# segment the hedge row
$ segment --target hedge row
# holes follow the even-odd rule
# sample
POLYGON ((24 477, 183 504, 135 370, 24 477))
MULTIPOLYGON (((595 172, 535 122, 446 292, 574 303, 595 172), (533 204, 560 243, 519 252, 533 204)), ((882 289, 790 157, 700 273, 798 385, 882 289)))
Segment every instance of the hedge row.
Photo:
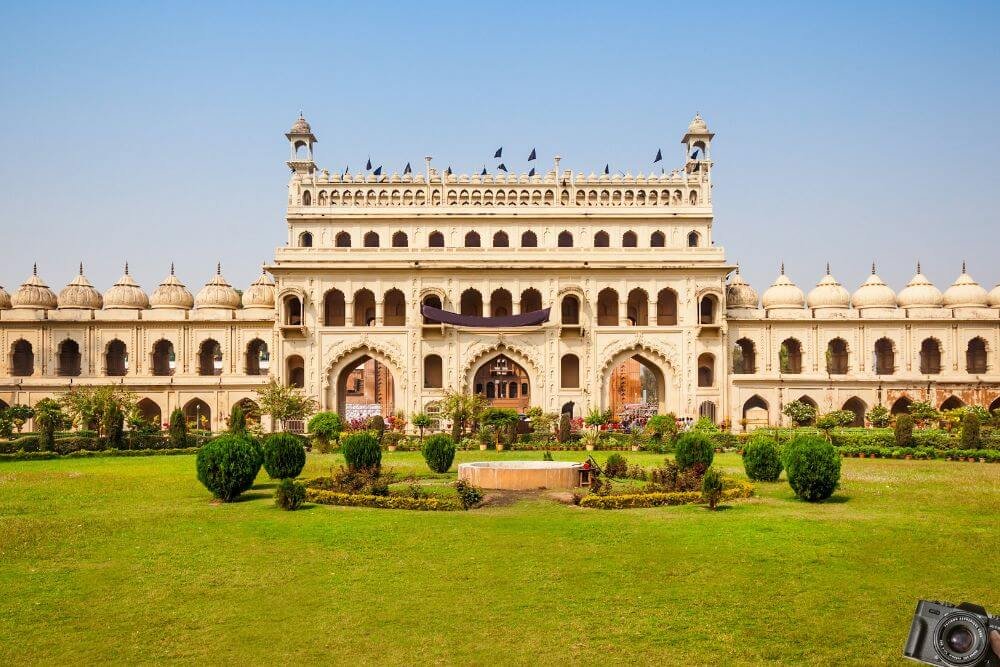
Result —
POLYGON ((368 507, 384 509, 398 509, 424 511, 455 511, 463 509, 458 501, 433 497, 417 498, 401 496, 382 496, 355 494, 349 494, 306 488, 306 500, 318 504, 359 507, 368 507))
MULTIPOLYGON (((896 441, 893 429, 889 428, 840 428, 832 430, 830 436, 834 445, 840 447, 871 447, 896 449, 896 441)), ((915 448, 926 447, 943 450, 956 449, 960 447, 958 430, 950 432, 938 429, 917 429, 913 431, 914 444, 915 448)), ((801 428, 763 428, 753 431, 754 434, 762 433, 772 436, 781 444, 785 444, 798 434, 819 434, 819 429, 807 427, 801 428)), ((980 434, 980 444, 982 449, 1000 450, 1000 429, 982 427, 980 434)), ((740 435, 741 440, 748 436, 740 435)))
POLYGON ((907 448, 887 447, 853 446, 838 447, 841 454, 845 456, 862 456, 878 458, 889 458, 904 459, 907 455, 914 459, 927 459, 964 458, 982 459, 988 462, 1000 462, 1000 451, 989 449, 938 449, 926 447, 911 447, 907 448))
MULTIPOLYGON (((585 496, 580 500, 580 506, 598 509, 620 509, 643 508, 662 506, 669 506, 701 503, 703 499, 703 493, 696 491, 659 493, 597 495, 593 494, 585 496)), ((736 486, 722 492, 721 501, 728 501, 753 497, 754 493, 753 486, 746 483, 740 483, 736 486)))
MULTIPOLYGON (((53 453, 64 455, 79 451, 108 451, 107 440, 98 438, 94 435, 86 433, 72 433, 67 435, 57 437, 54 442, 53 453)), ((166 435, 156 434, 137 434, 127 436, 125 442, 127 451, 161 450, 172 449, 170 440, 166 435)), ((13 440, 0 440, 0 454, 8 454, 18 452, 41 452, 41 437, 36 434, 28 434, 13 440)), ((196 448, 206 441, 206 437, 188 434, 187 443, 189 447, 196 448)))
POLYGON ((21 451, 10 453, 0 453, 0 461, 48 460, 55 459, 114 457, 132 457, 166 455, 181 455, 198 453, 197 447, 175 449, 171 448, 161 449, 119 450, 79 450, 65 454, 49 451, 21 451))

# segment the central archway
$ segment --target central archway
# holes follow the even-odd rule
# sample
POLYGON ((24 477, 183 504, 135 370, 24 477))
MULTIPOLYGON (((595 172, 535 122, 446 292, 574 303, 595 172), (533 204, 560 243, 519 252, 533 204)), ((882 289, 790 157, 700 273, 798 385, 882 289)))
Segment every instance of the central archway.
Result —
POLYGON ((646 418, 654 414, 666 412, 666 380, 664 372, 656 363, 640 354, 631 354, 613 364, 606 383, 607 399, 607 406, 616 420, 625 421, 637 418, 646 418))
POLYGON ((335 373, 336 410, 347 420, 363 419, 378 415, 389 418, 395 411, 397 404, 397 384, 396 379, 389 365, 380 356, 363 349, 341 364, 335 373))
POLYGON ((502 352, 492 357, 478 367, 473 377, 473 390, 475 394, 484 396, 493 407, 512 408, 522 413, 530 406, 531 392, 531 384, 528 372, 519 364, 502 352))

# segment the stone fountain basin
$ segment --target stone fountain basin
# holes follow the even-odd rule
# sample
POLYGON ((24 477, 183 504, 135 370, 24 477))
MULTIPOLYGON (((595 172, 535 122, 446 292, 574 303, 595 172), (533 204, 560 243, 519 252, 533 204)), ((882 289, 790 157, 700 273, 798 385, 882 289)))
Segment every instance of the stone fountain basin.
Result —
POLYGON ((511 490, 521 490, 571 488, 579 486, 581 464, 568 462, 538 461, 485 461, 459 464, 458 478, 486 489, 511 490))

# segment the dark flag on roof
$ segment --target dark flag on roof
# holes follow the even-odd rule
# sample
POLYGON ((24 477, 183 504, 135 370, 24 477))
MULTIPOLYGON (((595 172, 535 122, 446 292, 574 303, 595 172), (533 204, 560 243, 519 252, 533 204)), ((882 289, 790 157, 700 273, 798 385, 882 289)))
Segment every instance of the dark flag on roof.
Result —
POLYGON ((535 176, 535 169, 536 168, 532 167, 529 172, 529 177, 531 177, 535 176))
POLYGON ((367 161, 366 166, 366 170, 371 170, 372 168, 372 164, 370 158, 367 161))
POLYGON ((412 171, 411 166, 409 162, 408 161, 404 169, 404 174, 410 174, 412 171))
POLYGON ((501 158, 502 156, 502 146, 495 151, 494 158, 501 158))
POLYGON ((662 154, 661 149, 658 149, 656 156, 653 162, 656 163, 656 162, 660 162, 662 159, 662 154))
POLYGON ((605 168, 604 169, 604 174, 607 175, 610 173, 609 168, 609 164, 606 164, 605 168))
POLYGON ((382 165, 380 165, 374 170, 373 174, 376 176, 381 176, 382 172, 382 165))
POLYGON ((452 169, 450 165, 449 165, 446 170, 445 173, 447 175, 451 175, 452 173, 452 169))
POLYGON ((697 160, 699 156, 699 149, 696 148, 692 153, 691 155, 692 159, 697 160))
POLYGON ((533 148, 528 158, 528 161, 531 161, 536 160, 536 152, 535 148, 533 148))
POLYGON ((483 176, 487 175, 487 171, 484 165, 480 175, 483 176))
POLYGON ((498 170, 504 171, 505 173, 508 171, 505 165, 506 164, 501 163, 498 167, 498 170))

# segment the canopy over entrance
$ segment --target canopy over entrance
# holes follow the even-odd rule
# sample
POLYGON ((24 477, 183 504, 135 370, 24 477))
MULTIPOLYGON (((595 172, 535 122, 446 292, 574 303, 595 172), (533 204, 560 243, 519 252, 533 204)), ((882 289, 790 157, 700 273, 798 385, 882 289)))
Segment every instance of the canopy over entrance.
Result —
POLYGON ((490 317, 486 317, 470 315, 464 315, 432 307, 424 304, 421 308, 421 313, 428 322, 449 324, 457 326, 493 328, 499 328, 533 326, 547 322, 549 318, 550 308, 517 315, 490 317))

